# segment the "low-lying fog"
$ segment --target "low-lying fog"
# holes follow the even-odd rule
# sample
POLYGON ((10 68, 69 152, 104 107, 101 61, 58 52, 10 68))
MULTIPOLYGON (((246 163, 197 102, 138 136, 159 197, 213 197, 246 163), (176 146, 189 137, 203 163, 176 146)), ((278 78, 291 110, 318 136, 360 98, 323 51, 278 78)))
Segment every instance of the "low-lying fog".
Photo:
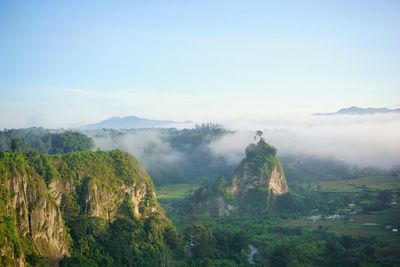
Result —
MULTIPOLYGON (((315 116, 300 120, 292 121, 287 119, 282 121, 276 120, 254 123, 228 124, 227 127, 235 129, 264 129, 264 134, 267 141, 276 147, 281 155, 286 154, 311 154, 317 156, 332 156, 343 161, 353 164, 357 164, 361 166, 371 166, 385 168, 389 168, 395 164, 400 164, 400 114, 377 114, 373 115, 352 115, 330 116, 315 116)), ((245 144, 250 138, 240 131, 232 136, 224 137, 228 140, 219 140, 214 148, 214 151, 221 154, 234 152, 240 144, 245 144)))
MULTIPOLYGON (((210 150, 215 156, 224 156, 231 164, 237 164, 244 156, 244 148, 253 141, 254 130, 263 130, 265 139, 277 148, 280 155, 297 154, 307 154, 324 157, 333 157, 351 164, 356 164, 360 166, 373 166, 387 169, 400 162, 400 114, 376 114, 374 115, 312 116, 301 119, 293 119, 287 118, 268 120, 233 120, 222 123, 225 128, 235 130, 235 132, 226 135, 221 138, 210 143, 204 148, 210 150)), ((148 130, 123 135, 113 139, 107 137, 95 138, 97 145, 105 149, 119 148, 128 151, 140 159, 144 151, 149 148, 151 144, 157 146, 158 151, 162 151, 165 163, 184 160, 180 152, 173 149, 168 142, 165 142, 160 131, 148 130)), ((151 164, 151 159, 146 159, 145 165, 151 164)))

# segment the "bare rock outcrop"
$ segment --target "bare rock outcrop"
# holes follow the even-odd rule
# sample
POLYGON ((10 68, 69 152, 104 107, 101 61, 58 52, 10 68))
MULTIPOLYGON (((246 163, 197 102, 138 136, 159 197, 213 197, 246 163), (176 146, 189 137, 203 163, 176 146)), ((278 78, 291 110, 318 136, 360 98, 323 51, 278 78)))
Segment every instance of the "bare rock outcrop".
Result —
POLYGON ((213 182, 199 188, 190 198, 191 213, 207 213, 217 217, 226 216, 236 213, 257 213, 269 211, 274 201, 269 201, 288 192, 288 187, 283 169, 280 162, 276 156, 276 149, 261 139, 257 144, 250 144, 246 149, 246 156, 239 164, 234 173, 231 184, 228 186, 223 178, 218 178, 213 182))
POLYGON ((244 158, 236 169, 234 173, 230 189, 233 194, 239 197, 243 197, 248 192, 253 189, 264 190, 273 195, 281 195, 288 192, 288 188, 283 169, 280 162, 276 156, 276 149, 268 144, 262 139, 256 144, 250 144, 246 149, 246 158, 244 158))
MULTIPOLYGON (((35 173, 22 168, 21 172, 14 173, 8 181, 12 207, 16 212, 16 219, 17 227, 20 238, 32 241, 28 242, 37 253, 47 258, 52 262, 56 262, 65 256, 70 254, 66 231, 60 208, 51 196, 43 179, 35 173)), ((23 259, 25 255, 21 255, 18 265, 23 266, 23 259)))

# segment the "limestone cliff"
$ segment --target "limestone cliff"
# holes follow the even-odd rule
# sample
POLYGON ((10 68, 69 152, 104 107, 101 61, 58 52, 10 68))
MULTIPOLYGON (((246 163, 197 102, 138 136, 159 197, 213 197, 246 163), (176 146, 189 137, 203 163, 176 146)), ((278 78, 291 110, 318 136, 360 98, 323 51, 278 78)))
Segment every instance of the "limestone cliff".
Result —
POLYGON ((65 194, 76 194, 81 210, 91 216, 98 217, 109 220, 113 220, 118 213, 119 207, 123 202, 126 197, 130 202, 136 217, 147 217, 156 213, 164 218, 164 213, 157 200, 154 186, 150 177, 147 173, 135 159, 127 153, 116 150, 117 151, 105 152, 101 151, 95 152, 81 152, 64 155, 61 162, 57 167, 61 174, 65 168, 71 171, 66 175, 62 173, 60 178, 65 194))
POLYGON ((256 144, 250 144, 246 149, 246 158, 244 158, 236 169, 233 176, 231 187, 231 191, 235 196, 243 197, 248 192, 253 189, 259 189, 264 190, 273 195, 280 195, 288 192, 288 188, 283 169, 279 161, 276 156, 276 149, 268 144, 262 139, 256 144))
POLYGON ((220 178, 196 190, 189 200, 189 213, 207 213, 216 217, 228 216, 234 213, 249 213, 258 214, 261 212, 269 211, 273 199, 288 192, 288 187, 282 166, 276 156, 276 149, 268 144, 262 139, 256 144, 250 144, 246 149, 246 157, 239 164, 234 173, 231 184, 227 185, 224 180, 220 178))
POLYGON ((36 153, 20 153, 0 152, 0 187, 2 195, 0 201, 0 266, 30 266, 29 261, 34 261, 38 257, 44 257, 52 265, 56 265, 60 259, 70 254, 71 250, 67 236, 66 221, 72 219, 80 214, 87 216, 96 217, 111 221, 117 216, 123 203, 128 200, 134 216, 138 218, 156 215, 160 218, 165 218, 164 212, 158 204, 153 183, 146 172, 133 157, 123 151, 114 151, 108 152, 99 151, 95 152, 78 152, 62 155, 52 156, 36 153))
MULTIPOLYGON (((6 229, 12 232, 12 237, 6 238, 5 242, 1 243, 2 249, 1 257, 3 264, 11 266, 25 266, 25 257, 37 254, 46 257, 50 262, 55 264, 63 257, 69 254, 69 245, 67 239, 67 235, 60 208, 55 202, 49 193, 48 189, 42 177, 36 173, 24 156, 20 154, 2 153, 0 158, 1 180, 1 184, 5 190, 2 200, 2 204, 6 207, 0 211, 4 216, 0 222, 1 230, 6 229)), ((3 231, 0 235, 4 235, 3 231)))

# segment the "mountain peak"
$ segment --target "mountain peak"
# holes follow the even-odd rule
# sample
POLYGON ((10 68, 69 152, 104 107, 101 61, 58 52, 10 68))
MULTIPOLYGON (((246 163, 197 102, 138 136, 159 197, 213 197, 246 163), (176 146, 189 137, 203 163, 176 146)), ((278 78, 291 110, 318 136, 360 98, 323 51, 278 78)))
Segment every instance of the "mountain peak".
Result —
POLYGON ((317 116, 321 116, 350 115, 366 115, 384 113, 400 113, 400 108, 394 109, 390 109, 386 107, 381 107, 377 108, 371 107, 364 108, 355 106, 351 106, 346 108, 342 108, 335 112, 327 113, 316 113, 312 115, 317 116))
POLYGON ((131 116, 120 117, 116 116, 110 118, 97 123, 91 124, 81 127, 83 129, 100 129, 104 128, 113 129, 129 129, 148 128, 159 127, 171 125, 176 124, 191 123, 190 121, 182 122, 178 122, 170 120, 155 120, 143 118, 131 115, 131 116))

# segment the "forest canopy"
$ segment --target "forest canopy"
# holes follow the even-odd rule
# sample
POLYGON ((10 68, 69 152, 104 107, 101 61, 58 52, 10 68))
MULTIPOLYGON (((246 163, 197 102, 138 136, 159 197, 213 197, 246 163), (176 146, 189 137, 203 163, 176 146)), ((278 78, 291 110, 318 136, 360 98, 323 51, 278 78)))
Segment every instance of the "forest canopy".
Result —
POLYGON ((69 153, 70 152, 90 150, 94 148, 94 141, 89 137, 81 133, 74 131, 60 131, 54 132, 41 128, 31 127, 33 128, 21 129, 12 129, 0 131, 0 151, 10 150, 13 151, 23 151, 36 150, 44 153, 53 154, 69 153))

